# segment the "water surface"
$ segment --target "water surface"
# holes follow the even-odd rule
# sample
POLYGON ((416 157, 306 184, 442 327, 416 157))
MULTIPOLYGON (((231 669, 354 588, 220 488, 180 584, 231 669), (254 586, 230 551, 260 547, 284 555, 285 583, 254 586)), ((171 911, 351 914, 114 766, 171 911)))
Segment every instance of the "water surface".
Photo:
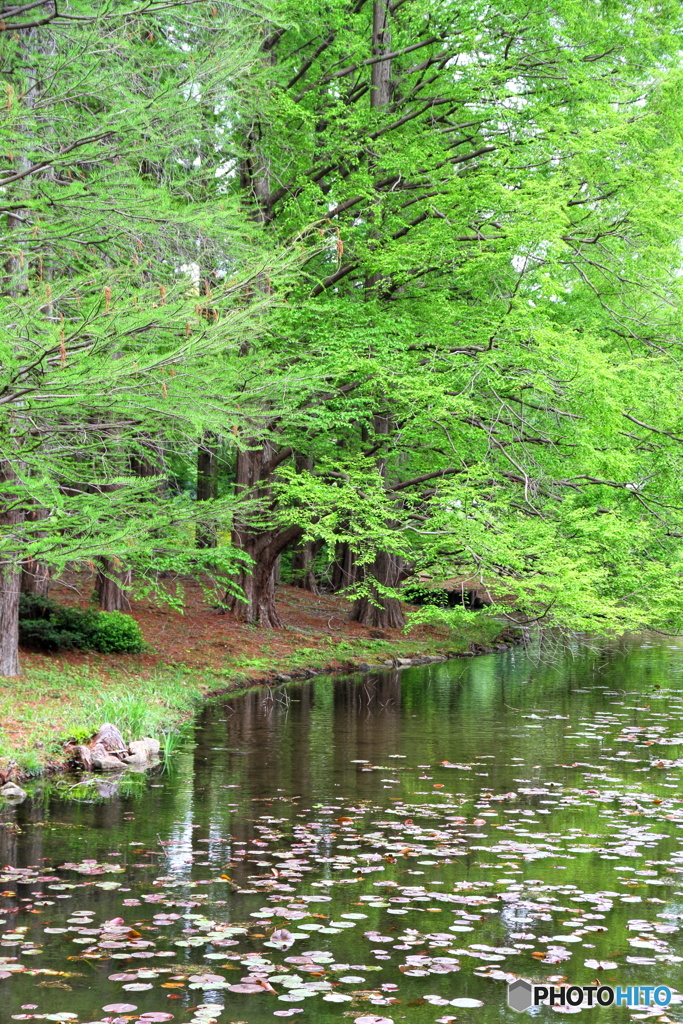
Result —
MULTIPOLYGON (((538 661, 518 651, 375 675, 316 679, 275 692, 261 690, 209 706, 187 734, 170 771, 150 774, 117 791, 109 780, 64 792, 78 781, 39 784, 32 799, 0 813, 0 924, 0 1022, 27 1019, 90 1021, 271 1022, 282 1016, 323 1024, 376 1016, 396 1023, 519 1021, 506 1004, 506 981, 515 977, 683 988, 683 792, 683 649, 675 644, 640 640, 538 661)), ((583 1010, 602 1021, 638 1019, 682 1020, 678 1002, 665 1011, 583 1010)), ((535 1015, 552 1020, 556 1011, 542 1008, 535 1015)))

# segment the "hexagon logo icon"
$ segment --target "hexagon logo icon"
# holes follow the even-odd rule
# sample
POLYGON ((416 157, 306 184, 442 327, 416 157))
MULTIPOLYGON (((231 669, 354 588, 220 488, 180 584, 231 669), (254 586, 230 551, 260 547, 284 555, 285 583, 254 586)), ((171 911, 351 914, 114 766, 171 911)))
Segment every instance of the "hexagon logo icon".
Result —
POLYGON ((518 979, 508 985, 508 1004, 511 1009, 518 1011, 524 1011, 533 1005, 532 995, 532 988, 531 984, 523 979, 518 979))

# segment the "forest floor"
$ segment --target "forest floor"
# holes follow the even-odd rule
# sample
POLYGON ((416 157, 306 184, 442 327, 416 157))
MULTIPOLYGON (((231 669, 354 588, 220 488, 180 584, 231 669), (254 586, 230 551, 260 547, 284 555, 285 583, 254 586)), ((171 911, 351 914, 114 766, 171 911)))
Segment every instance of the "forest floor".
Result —
MULTIPOLYGON (((148 649, 141 655, 112 655, 70 652, 55 654, 22 653, 22 677, 0 681, 0 772, 14 762, 22 774, 38 773, 58 765, 66 740, 86 741, 105 720, 117 724, 127 738, 167 734, 192 716, 202 701, 211 695, 328 672, 394 665, 396 660, 437 655, 454 656, 482 653, 506 642, 503 626, 487 615, 458 616, 458 627, 419 625, 409 631, 371 629, 349 620, 350 603, 339 595, 315 595, 291 586, 278 586, 276 603, 284 626, 279 631, 246 625, 214 610, 198 582, 184 580, 184 609, 182 613, 149 598, 133 602, 132 613, 142 630, 148 649)), ((58 601, 87 606, 89 586, 52 586, 50 595, 58 601)))

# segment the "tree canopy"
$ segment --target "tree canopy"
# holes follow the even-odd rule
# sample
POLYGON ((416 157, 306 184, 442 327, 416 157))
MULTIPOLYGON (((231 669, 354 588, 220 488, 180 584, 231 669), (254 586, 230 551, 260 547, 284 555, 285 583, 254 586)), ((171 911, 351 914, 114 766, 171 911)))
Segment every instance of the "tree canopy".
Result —
POLYGON ((291 549, 308 573, 316 551, 345 566, 343 583, 362 621, 400 624, 399 588, 405 579, 479 577, 519 615, 547 618, 575 630, 682 629, 679 356, 681 336, 680 9, 678 4, 467 3, 456 8, 447 0, 282 0, 273 6, 185 3, 1 4, 5 102, 1 204, 5 216, 0 457, 3 477, 3 615, 11 625, 22 565, 36 561, 58 570, 94 559, 150 580, 165 558, 190 573, 212 566, 229 575, 225 606, 257 623, 279 625, 273 601, 278 562, 291 549))

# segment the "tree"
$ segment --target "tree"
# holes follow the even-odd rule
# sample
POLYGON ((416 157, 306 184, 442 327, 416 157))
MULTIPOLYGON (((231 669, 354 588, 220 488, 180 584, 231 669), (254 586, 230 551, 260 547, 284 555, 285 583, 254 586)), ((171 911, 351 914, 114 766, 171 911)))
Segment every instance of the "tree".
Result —
MULTIPOLYGON (((159 488, 163 470, 148 466, 151 437, 158 453, 196 450, 196 441, 231 417, 237 423, 251 414, 250 387, 225 358, 246 334, 258 336, 267 296, 245 305, 244 294, 264 274, 277 280, 290 257, 274 256, 267 261, 248 239, 243 221, 222 185, 224 158, 218 120, 253 57, 248 46, 236 46, 234 5, 152 2, 134 10, 111 4, 49 2, 0 6, 6 97, 0 203, 9 228, 3 240, 2 318, 6 329, 0 349, 0 463, 2 478, 0 557, 0 675, 17 675, 17 618, 21 567, 39 564, 61 572, 66 566, 97 565, 104 606, 123 606, 132 567, 153 580, 157 567, 172 561, 201 568, 201 555, 184 553, 182 535, 196 520, 197 503, 159 488)), ((217 522, 230 522, 229 502, 222 501, 212 511, 217 522)), ((229 571, 236 566, 231 549, 211 559, 229 571)))
MULTIPOLYGON (((651 478, 640 435, 630 438, 622 431, 624 415, 646 420, 652 394, 669 383, 665 354, 679 343, 678 157, 681 123, 674 97, 681 70, 676 39, 682 17, 676 4, 647 7, 507 4, 499 10, 471 1, 457 10, 438 0, 292 2, 278 5, 255 67, 252 105, 245 102, 234 146, 245 172, 238 182, 254 219, 272 240, 317 230, 322 236, 260 354, 267 374, 294 366, 308 383, 284 413, 263 407, 266 443, 248 440, 250 472, 238 473, 238 488, 253 499, 250 529, 241 528, 235 540, 258 564, 246 602, 247 616, 274 625, 272 566, 283 545, 317 538, 351 544, 365 579, 356 585, 362 618, 396 594, 400 558, 428 572, 498 575, 530 615, 551 604, 576 625, 649 621, 642 600, 628 589, 629 561, 652 561, 671 595, 678 587, 679 503, 671 491, 670 469, 651 478), (625 379, 637 363, 643 389, 635 393, 625 379), (312 471, 293 470, 295 459, 311 461, 312 471)), ((375 622, 388 623, 393 613, 377 611, 375 622)))

